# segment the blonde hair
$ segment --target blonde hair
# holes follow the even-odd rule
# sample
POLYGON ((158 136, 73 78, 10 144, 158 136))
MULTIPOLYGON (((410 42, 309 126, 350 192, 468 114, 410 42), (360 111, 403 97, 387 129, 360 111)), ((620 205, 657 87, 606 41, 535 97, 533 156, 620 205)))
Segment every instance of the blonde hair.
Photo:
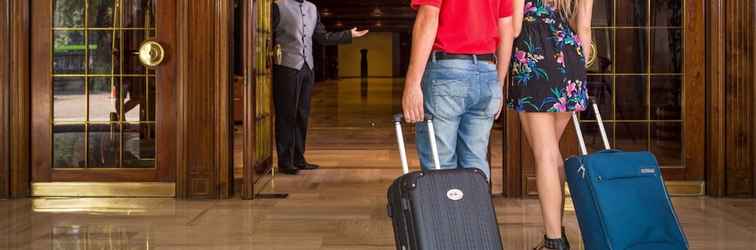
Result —
POLYGON ((577 3, 581 0, 549 0, 557 10, 563 17, 568 18, 568 19, 573 17, 575 13, 575 8, 578 4, 577 3))

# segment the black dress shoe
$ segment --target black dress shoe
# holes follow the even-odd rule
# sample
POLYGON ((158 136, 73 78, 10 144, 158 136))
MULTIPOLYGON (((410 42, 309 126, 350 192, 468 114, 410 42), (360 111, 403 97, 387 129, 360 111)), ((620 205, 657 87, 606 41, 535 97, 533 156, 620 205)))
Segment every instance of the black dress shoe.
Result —
POLYGON ((299 169, 294 167, 288 166, 284 166, 286 167, 278 167, 278 172, 283 174, 290 175, 297 175, 299 171, 299 169))
POLYGON ((312 170, 319 169, 320 167, 319 165, 308 163, 304 163, 304 164, 295 166, 300 170, 312 170))

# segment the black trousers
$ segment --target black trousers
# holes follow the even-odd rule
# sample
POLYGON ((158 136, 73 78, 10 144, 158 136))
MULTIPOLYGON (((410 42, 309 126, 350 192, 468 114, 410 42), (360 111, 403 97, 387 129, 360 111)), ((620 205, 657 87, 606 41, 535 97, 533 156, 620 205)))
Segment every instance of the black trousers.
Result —
POLYGON ((274 78, 273 89, 274 103, 276 111, 275 125, 276 142, 278 158, 278 166, 297 166, 302 165, 306 162, 304 157, 310 109, 311 96, 314 83, 314 73, 306 63, 301 70, 297 70, 282 66, 275 65, 273 69, 274 78))

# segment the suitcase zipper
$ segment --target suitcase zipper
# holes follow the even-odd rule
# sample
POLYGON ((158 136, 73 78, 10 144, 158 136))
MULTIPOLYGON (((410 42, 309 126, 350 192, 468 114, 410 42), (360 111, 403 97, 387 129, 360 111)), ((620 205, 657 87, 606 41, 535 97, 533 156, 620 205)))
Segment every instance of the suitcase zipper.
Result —
MULTIPOLYGON (((598 215, 601 219, 600 219, 603 229, 604 237, 606 240, 607 245, 609 246, 609 250, 612 250, 613 248, 611 244, 611 239, 608 234, 608 227, 604 221, 604 219, 603 221, 604 216, 601 209, 601 205, 598 203, 597 198, 598 196, 593 186, 589 183, 586 184, 586 185, 589 191, 593 197, 592 202, 596 208, 598 215)), ((581 168, 578 170, 582 169, 583 179, 585 179, 586 171, 585 167, 584 166, 583 160, 581 160, 581 168)), ((591 182, 590 177, 589 175, 589 180, 586 181, 591 182)))

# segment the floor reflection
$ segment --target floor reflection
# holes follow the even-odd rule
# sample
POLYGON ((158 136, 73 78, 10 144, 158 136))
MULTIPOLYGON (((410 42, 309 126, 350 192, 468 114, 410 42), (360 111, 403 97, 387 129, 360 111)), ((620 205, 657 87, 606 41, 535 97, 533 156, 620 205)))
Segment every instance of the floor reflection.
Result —
POLYGON ((313 92, 311 116, 310 120, 312 128, 342 127, 347 128, 391 127, 392 114, 401 110, 401 99, 403 88, 403 79, 373 78, 365 79, 351 78, 334 81, 326 81, 317 83, 313 92))
POLYGON ((131 250, 144 249, 150 249, 150 229, 142 226, 112 225, 69 225, 67 226, 59 226, 53 227, 51 237, 52 249, 79 250, 90 250, 99 249, 103 250, 120 249, 127 249, 131 250))

